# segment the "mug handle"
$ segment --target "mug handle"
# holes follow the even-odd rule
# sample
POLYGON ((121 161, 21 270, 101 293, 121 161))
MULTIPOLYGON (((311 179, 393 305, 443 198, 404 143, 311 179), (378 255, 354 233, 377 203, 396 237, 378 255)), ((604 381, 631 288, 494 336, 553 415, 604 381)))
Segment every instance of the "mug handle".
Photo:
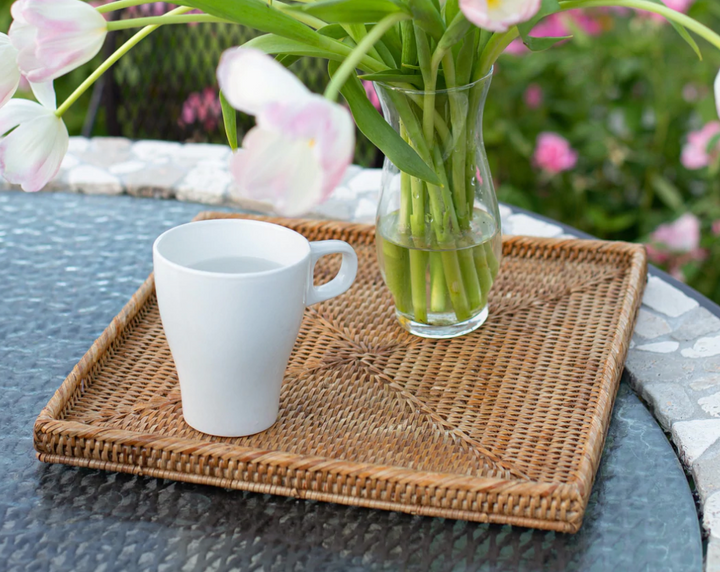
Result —
POLYGON ((322 302, 342 294, 348 290, 355 280, 358 265, 357 256, 354 250, 348 243, 338 240, 310 242, 311 256, 310 278, 307 289, 306 302, 307 306, 322 302), (342 254, 342 262, 341 267, 336 277, 328 283, 316 287, 313 282, 315 265, 320 258, 331 254, 342 254))

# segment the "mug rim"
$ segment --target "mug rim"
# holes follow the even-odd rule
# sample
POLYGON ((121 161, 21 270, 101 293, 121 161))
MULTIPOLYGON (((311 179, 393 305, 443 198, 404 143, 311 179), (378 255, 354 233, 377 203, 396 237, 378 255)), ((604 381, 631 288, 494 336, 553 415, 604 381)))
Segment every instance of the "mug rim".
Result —
POLYGON ((198 221, 193 221, 170 228, 156 238, 153 244, 153 254, 172 268, 191 274, 206 277, 243 279, 264 278, 273 274, 278 274, 302 264, 309 259, 311 252, 308 239, 301 234, 287 227, 271 222, 246 219, 221 218, 198 221), (268 270, 247 273, 219 272, 203 270, 188 267, 172 260, 160 252, 161 241, 168 239, 169 235, 191 226, 204 225, 216 225, 221 226, 226 224, 235 225, 271 227, 273 231, 287 234, 295 239, 301 239, 304 243, 305 254, 295 262, 268 270))

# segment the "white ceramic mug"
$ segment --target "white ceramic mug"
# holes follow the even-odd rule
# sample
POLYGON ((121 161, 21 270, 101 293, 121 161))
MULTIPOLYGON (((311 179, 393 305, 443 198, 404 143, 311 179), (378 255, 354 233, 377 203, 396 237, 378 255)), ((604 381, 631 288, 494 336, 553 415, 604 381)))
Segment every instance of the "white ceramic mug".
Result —
POLYGON ((165 232, 154 243, 153 252, 156 292, 163 325, 179 376, 184 418, 195 429, 212 435, 233 437, 250 435, 268 429, 277 420, 281 383, 306 307, 342 294, 353 284, 357 270, 357 257, 350 244, 337 240, 310 242, 297 232, 271 223, 238 219, 220 219, 185 224, 165 232), (342 254, 342 264, 338 275, 328 283, 317 287, 313 285, 313 269, 318 259, 326 254, 342 254))

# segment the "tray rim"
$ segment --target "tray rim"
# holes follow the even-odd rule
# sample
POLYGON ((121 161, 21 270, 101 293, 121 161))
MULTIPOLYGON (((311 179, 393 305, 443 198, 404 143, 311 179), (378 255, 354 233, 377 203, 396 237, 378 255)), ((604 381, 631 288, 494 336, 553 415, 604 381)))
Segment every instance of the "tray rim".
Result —
MULTIPOLYGON (((159 437, 154 434, 107 428, 57 418, 73 398, 84 377, 135 318, 154 292, 154 275, 149 276, 75 366, 37 417, 33 430, 34 445, 39 461, 128 473, 253 492, 265 493, 430 516, 435 516, 475 521, 518 525, 574 533, 580 528, 602 452, 619 381, 626 358, 635 318, 641 302, 647 274, 647 256, 643 246, 629 243, 579 239, 503 236, 503 241, 536 247, 556 247, 583 250, 609 248, 626 250, 629 261, 628 275, 629 289, 621 303, 619 324, 611 344, 620 351, 610 351, 598 373, 604 379, 614 379, 607 394, 601 392, 591 419, 592 427, 587 436, 581 462, 568 483, 551 483, 531 480, 520 482, 514 479, 469 476, 425 471, 400 467, 257 449, 229 444, 174 437, 159 437), (48 450, 46 439, 54 436, 80 439, 86 448, 96 449, 103 444, 125 447, 124 441, 143 442, 142 448, 161 452, 163 441, 173 445, 173 451, 200 457, 220 457, 231 450, 235 458, 248 456, 245 462, 269 466, 276 460, 292 461, 296 468, 321 475, 326 472, 344 476, 356 475, 399 485, 472 492, 501 491, 501 495, 526 493, 548 499, 559 494, 574 504, 580 503, 580 510, 570 520, 554 520, 412 504, 299 488, 155 468, 147 464, 153 456, 141 454, 124 463, 57 454, 48 450)), ((279 224, 324 224, 345 234, 368 235, 374 225, 284 218, 204 211, 192 219, 234 218, 270 221, 279 224)))

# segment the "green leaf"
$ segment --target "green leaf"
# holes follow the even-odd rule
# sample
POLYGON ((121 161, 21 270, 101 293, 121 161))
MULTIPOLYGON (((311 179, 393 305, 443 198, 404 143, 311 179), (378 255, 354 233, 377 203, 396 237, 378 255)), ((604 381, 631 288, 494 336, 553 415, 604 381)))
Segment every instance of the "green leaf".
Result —
POLYGON ((418 87, 422 87, 423 83, 421 74, 412 74, 404 73, 402 69, 393 69, 381 72, 366 74, 359 76, 359 79, 367 81, 390 83, 394 83, 405 82, 410 83, 418 87))
POLYGON ((445 31, 445 25, 441 15, 431 0, 411 0, 409 4, 410 9, 414 18, 414 23, 432 36, 436 41, 440 39, 445 31))
POLYGON ((677 212, 683 211, 684 206, 684 201, 681 193, 674 184, 664 177, 656 174, 651 178, 651 183, 659 199, 668 207, 677 212))
POLYGON ((376 23, 391 14, 403 11, 401 7, 390 0, 319 0, 319 1, 307 4, 291 4, 290 9, 304 12, 330 23, 376 23))
POLYGON ((283 37, 319 46, 324 38, 307 26, 297 21, 290 16, 279 11, 261 0, 178 0, 177 4, 197 8, 208 14, 236 22, 264 33, 276 34, 283 37))
MULTIPOLYGON (((702 54, 699 47, 695 41, 689 33, 686 28, 675 22, 671 20, 667 20, 681 37, 684 39, 693 50, 701 62, 703 59, 702 54)), ((650 0, 651 2, 667 6, 665 3, 660 0, 650 0)))
POLYGON ((401 61, 403 47, 400 35, 400 27, 402 23, 395 25, 387 31, 383 37, 383 41, 384 43, 392 54, 396 62, 400 63, 401 61))
POLYGON ((341 40, 348 37, 348 33, 340 24, 334 23, 325 26, 317 30, 319 34, 328 37, 338 40, 341 40))
POLYGON ((528 36, 523 39, 523 42, 530 50, 535 52, 547 50, 554 45, 559 42, 571 39, 574 36, 555 37, 545 37, 537 38, 528 36))
POLYGON ((413 25, 411 21, 404 21, 400 23, 402 40, 402 52, 401 65, 404 67, 415 65, 418 63, 416 44, 413 25))
POLYGON ((459 85, 467 85, 470 81, 474 60, 477 49, 477 44, 479 28, 473 27, 468 35, 466 35, 461 48, 456 59, 457 63, 456 72, 456 80, 459 85))
POLYGON ((437 50, 446 50, 452 47, 464 37, 466 36, 472 25, 460 11, 449 25, 438 43, 437 50))
POLYGON ((236 151, 238 147, 237 132, 237 120, 236 111, 229 103, 222 92, 220 92, 220 99, 224 124, 228 142, 233 152, 236 151))
POLYGON ((398 64, 393 55, 382 40, 375 43, 375 48, 379 54, 383 62, 390 67, 393 68, 398 64))
POLYGON ((636 212, 630 212, 618 215, 613 215, 607 214, 601 209, 592 208, 587 210, 586 214, 593 224, 605 233, 615 232, 621 232, 631 227, 637 222, 638 216, 636 212))
MULTIPOLYGON (((386 155, 391 162, 402 171, 435 185, 441 185, 440 179, 433 169, 424 162, 417 153, 384 119, 369 101, 360 80, 355 76, 351 76, 345 83, 341 91, 351 110, 356 123, 361 132, 386 155)), ((329 72, 331 76, 337 71, 339 65, 334 62, 329 62, 329 72)))
POLYGON ((709 154, 711 154, 715 149, 720 141, 720 133, 719 133, 715 135, 708 141, 705 151, 709 154))
POLYGON ((456 16, 460 11, 459 4, 459 0, 447 0, 443 8, 443 13, 446 23, 450 23, 454 20, 456 16))
POLYGON ((287 68, 291 66, 301 58, 301 56, 292 55, 288 54, 278 54, 276 58, 277 61, 287 68))
POLYGON ((284 54, 289 56, 310 57, 324 58, 339 61, 345 60, 345 55, 309 45, 305 43, 282 37, 272 34, 265 35, 256 37, 244 44, 245 47, 251 47, 262 51, 267 54, 284 54))

